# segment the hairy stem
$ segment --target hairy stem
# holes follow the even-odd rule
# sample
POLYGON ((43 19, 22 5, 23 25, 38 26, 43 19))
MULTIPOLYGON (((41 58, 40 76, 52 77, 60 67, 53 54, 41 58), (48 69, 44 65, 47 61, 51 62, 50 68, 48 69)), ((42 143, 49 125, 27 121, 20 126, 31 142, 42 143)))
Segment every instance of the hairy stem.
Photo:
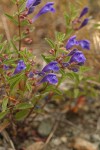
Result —
POLYGON ((16 0, 17 9, 18 13, 18 24, 19 36, 19 52, 21 49, 21 27, 20 14, 19 6, 19 2, 20 1, 16 0))

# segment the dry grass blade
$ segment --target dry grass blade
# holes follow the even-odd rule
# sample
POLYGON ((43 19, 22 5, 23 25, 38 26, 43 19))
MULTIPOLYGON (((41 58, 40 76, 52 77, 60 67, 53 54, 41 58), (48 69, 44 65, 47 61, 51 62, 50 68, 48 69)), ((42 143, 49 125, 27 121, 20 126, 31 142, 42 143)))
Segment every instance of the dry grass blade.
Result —
POLYGON ((8 122, 10 121, 6 121, 0 124, 0 133, 7 127, 8 127, 10 123, 8 122))

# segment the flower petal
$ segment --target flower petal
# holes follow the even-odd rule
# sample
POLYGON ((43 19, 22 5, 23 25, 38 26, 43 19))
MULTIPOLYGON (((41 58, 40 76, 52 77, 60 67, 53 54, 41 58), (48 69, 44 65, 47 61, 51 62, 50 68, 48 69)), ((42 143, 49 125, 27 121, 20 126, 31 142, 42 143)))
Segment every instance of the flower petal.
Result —
POLYGON ((26 69, 26 66, 23 60, 20 60, 18 63, 16 69, 15 67, 14 75, 17 74, 26 69))
POLYGON ((69 63, 74 63, 72 62, 81 63, 82 64, 83 62, 83 65, 86 60, 86 59, 84 55, 81 51, 76 51, 72 56, 69 61, 69 63))
POLYGON ((48 12, 55 12, 55 9, 53 8, 54 2, 48 2, 38 13, 32 20, 33 23, 38 17, 39 17, 44 14, 48 12))
POLYGON ((71 37, 70 37, 66 44, 66 50, 67 50, 71 49, 74 45, 78 45, 78 43, 76 39, 76 35, 75 35, 71 37))
POLYGON ((59 67, 56 65, 59 64, 55 61, 51 62, 42 69, 42 72, 47 72, 51 71, 58 72, 59 71, 59 67))
POLYGON ((84 7, 80 14, 79 18, 83 17, 87 12, 88 14, 88 7, 84 7))
POLYGON ((51 84, 56 84, 58 81, 57 76, 55 74, 51 73, 49 74, 48 74, 45 76, 44 77, 40 82, 41 83, 45 82, 49 82, 51 84))
POLYGON ((89 19, 87 17, 86 20, 85 18, 78 29, 80 29, 87 25, 89 21, 89 19))
POLYGON ((80 46, 84 49, 90 50, 90 42, 87 40, 81 40, 79 41, 78 41, 80 46))

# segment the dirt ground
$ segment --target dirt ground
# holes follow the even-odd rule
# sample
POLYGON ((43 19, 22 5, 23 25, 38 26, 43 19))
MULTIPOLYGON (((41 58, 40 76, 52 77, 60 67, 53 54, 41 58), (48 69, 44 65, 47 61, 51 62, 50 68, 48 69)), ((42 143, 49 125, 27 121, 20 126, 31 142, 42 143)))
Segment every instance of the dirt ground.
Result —
MULTIPOLYGON (((65 101, 63 104, 58 105, 53 102, 51 102, 43 109, 45 110, 43 114, 37 116, 34 120, 34 115, 31 115, 31 117, 27 119, 25 123, 21 122, 16 126, 17 136, 14 136, 14 130, 13 132, 11 127, 7 128, 6 133, 7 134, 1 134, 0 141, 0 150, 6 149, 13 150, 13 146, 12 146, 14 143, 15 149, 18 150, 43 150, 41 149, 50 150, 99 150, 100 148, 100 102, 91 98, 88 98, 85 105, 82 109, 79 109, 76 113, 72 111, 63 111, 66 105, 65 101), (9 141, 4 137, 7 137, 7 135, 10 139, 11 141, 9 141), (84 149, 81 148, 84 147, 84 149), (42 144, 42 149, 41 147, 42 144)), ((5 133, 5 131, 2 132, 5 133)))

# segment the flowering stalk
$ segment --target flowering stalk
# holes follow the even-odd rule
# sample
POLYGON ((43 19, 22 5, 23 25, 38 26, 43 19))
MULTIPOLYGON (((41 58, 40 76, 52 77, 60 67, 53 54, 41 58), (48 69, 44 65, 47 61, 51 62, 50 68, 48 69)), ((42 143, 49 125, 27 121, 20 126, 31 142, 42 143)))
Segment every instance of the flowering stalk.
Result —
MULTIPOLYGON (((18 24, 19 36, 19 52, 21 49, 21 26, 20 15, 19 6, 19 2, 20 1, 16 0, 16 3, 18 15, 18 24)), ((20 58, 20 53, 19 56, 20 58)))

